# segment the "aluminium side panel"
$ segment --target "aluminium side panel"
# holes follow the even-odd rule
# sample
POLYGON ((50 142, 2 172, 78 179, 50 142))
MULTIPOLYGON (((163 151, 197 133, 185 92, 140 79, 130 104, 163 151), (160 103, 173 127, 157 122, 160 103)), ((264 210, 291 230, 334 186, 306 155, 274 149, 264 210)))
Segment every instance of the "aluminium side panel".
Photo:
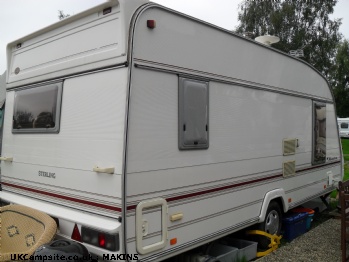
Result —
POLYGON ((242 83, 251 84, 266 88, 276 89, 281 91, 287 90, 300 95, 304 94, 321 99, 326 99, 332 101, 332 96, 325 78, 306 63, 249 39, 235 35, 230 32, 198 21, 194 23, 192 18, 183 16, 180 20, 177 15, 163 9, 154 7, 145 11, 137 22, 145 27, 137 32, 138 36, 144 44, 144 48, 138 48, 135 62, 141 64, 157 64, 164 67, 169 66, 176 70, 186 72, 195 68, 195 73, 208 77, 207 72, 216 77, 222 76, 227 80, 236 80, 242 83), (152 30, 146 27, 146 19, 152 19, 156 21, 156 28, 152 30), (172 51, 166 52, 169 48, 170 46, 172 51), (166 35, 159 40, 158 37, 166 35))
MULTIPOLYGON (((172 247, 168 244, 166 248, 158 251, 157 255, 180 252, 179 249, 185 249, 242 228, 253 222, 257 222, 264 195, 275 188, 283 188, 285 192, 295 203, 300 202, 309 197, 315 197, 327 185, 326 172, 340 173, 340 169, 334 171, 328 166, 321 167, 321 176, 318 169, 313 169, 311 164, 312 102, 307 99, 300 99, 237 86, 209 81, 209 96, 210 101, 209 116, 210 141, 208 150, 197 150, 187 151, 178 149, 178 76, 158 71, 134 69, 133 74, 132 95, 130 99, 130 114, 128 136, 128 149, 126 182, 127 204, 127 240, 129 253, 137 252, 135 237, 137 233, 135 225, 137 204, 145 200, 160 198, 166 199, 169 208, 168 213, 169 218, 179 212, 184 217, 178 221, 167 220, 169 239, 177 238, 177 245, 172 247), (296 155, 282 157, 282 140, 286 137, 299 137, 299 144, 296 155), (282 162, 296 160, 297 177, 282 178, 282 162)), ((161 223, 159 209, 144 215, 149 224, 149 233, 145 240, 145 244, 160 241, 161 223)), ((336 159, 339 155, 338 148, 333 140, 331 152, 336 159)))
POLYGON ((127 132, 126 203, 126 232, 127 252, 131 254, 161 242, 164 229, 160 226, 165 223, 168 237, 165 245, 159 244, 157 250, 142 253, 140 258, 146 261, 157 261, 176 254, 240 229, 259 221, 261 207, 266 193, 280 187, 288 198, 292 198, 292 202, 285 209, 331 191, 334 186, 327 184, 329 171, 336 175, 341 174, 338 135, 333 132, 334 114, 333 98, 326 81, 320 74, 308 65, 276 51, 188 17, 182 16, 158 7, 145 9, 138 17, 134 32, 132 69, 129 104, 129 119, 127 132), (178 131, 180 108, 179 97, 181 78, 208 83, 209 144, 207 149, 184 150, 178 147, 178 131), (312 165, 313 111, 313 99, 327 104, 327 148, 332 157, 320 166, 312 165), (159 205, 139 212, 138 207, 159 199, 165 200, 168 208, 168 218, 163 222, 159 205), (283 156, 282 140, 292 138, 298 141, 294 154, 283 156), (295 161, 294 175, 283 177, 283 162, 295 161), (155 29, 147 28, 147 20, 156 20, 155 29), (170 245, 169 239, 178 239, 176 244, 170 245))
POLYGON ((8 88, 25 84, 58 78, 64 76, 93 70, 119 64, 125 63, 127 59, 126 54, 126 37, 124 21, 125 17, 120 4, 116 1, 109 1, 81 13, 74 15, 54 24, 8 44, 7 49, 8 65, 7 76, 8 88), (110 13, 104 13, 104 8, 111 8, 110 13))
MULTIPOLYGON (((20 130, 13 119, 19 119, 19 115, 14 115, 15 104, 17 92, 24 91, 34 92, 38 87, 46 88, 45 83, 36 87, 24 87, 19 90, 8 90, 7 95, 3 136, 3 156, 12 157, 12 162, 1 161, 1 176, 2 192, 7 192, 53 203, 57 205, 116 218, 121 215, 121 201, 122 197, 121 186, 122 163, 123 155, 125 109, 126 97, 126 84, 127 68, 116 69, 67 79, 60 83, 62 85, 61 102, 58 106, 61 112, 59 118, 55 120, 60 123, 58 132, 52 133, 42 132, 34 132, 35 128, 25 127, 22 120, 17 122, 23 126, 20 130), (99 174, 93 171, 96 166, 101 167, 114 167, 114 174, 99 174), (24 131, 20 133, 15 131, 24 131)), ((36 106, 32 105, 26 108, 31 114, 35 114, 36 106)), ((51 214, 60 217, 62 214, 51 214)))

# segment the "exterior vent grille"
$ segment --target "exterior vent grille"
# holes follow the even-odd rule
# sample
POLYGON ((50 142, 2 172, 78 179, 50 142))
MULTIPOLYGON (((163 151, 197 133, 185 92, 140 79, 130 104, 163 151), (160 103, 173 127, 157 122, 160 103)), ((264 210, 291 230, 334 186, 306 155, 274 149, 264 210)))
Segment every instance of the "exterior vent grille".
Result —
POLYGON ((283 153, 284 157, 286 155, 294 155, 296 151, 297 141, 297 139, 284 139, 283 142, 283 153))
POLYGON ((288 161, 283 163, 283 176, 286 177, 293 175, 295 175, 295 161, 288 161))

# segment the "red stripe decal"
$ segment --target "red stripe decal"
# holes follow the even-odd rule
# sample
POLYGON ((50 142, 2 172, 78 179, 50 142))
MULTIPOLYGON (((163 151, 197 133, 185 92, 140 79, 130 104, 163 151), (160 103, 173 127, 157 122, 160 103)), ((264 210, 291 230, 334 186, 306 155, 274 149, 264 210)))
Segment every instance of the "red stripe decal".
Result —
POLYGON ((49 196, 70 201, 79 203, 96 207, 111 210, 121 212, 121 208, 113 206, 106 205, 89 201, 79 199, 61 195, 56 194, 43 191, 25 187, 17 185, 15 185, 5 182, 1 182, 3 185, 16 188, 23 190, 28 191, 35 193, 49 196))
MULTIPOLYGON (((197 192, 179 196, 167 198, 166 201, 168 202, 180 200, 182 199, 194 197, 219 191, 225 190, 250 184, 257 183, 263 181, 270 180, 275 178, 282 177, 282 174, 272 176, 249 181, 239 183, 225 186, 211 189, 204 191, 197 192)), ((127 210, 132 210, 136 208, 136 206, 137 205, 127 206, 127 210)))
MULTIPOLYGON (((183 195, 174 197, 167 198, 166 201, 169 202, 175 201, 183 199, 190 198, 211 193, 215 192, 229 189, 242 186, 278 178, 284 176, 281 174, 271 176, 257 179, 239 183, 211 189, 204 191, 197 192, 183 195)), ((3 185, 20 189, 27 191, 33 192, 39 194, 46 195, 66 200, 96 207, 116 211, 120 213, 122 209, 118 207, 106 205, 84 200, 74 198, 56 194, 38 190, 21 186, 15 185, 5 182, 1 182, 3 185)), ((338 161, 324 164, 302 169, 295 171, 298 173, 311 170, 320 168, 326 166, 340 163, 342 161, 338 161)), ((136 205, 127 206, 127 210, 132 210, 136 209, 136 205)))
MULTIPOLYGON (((261 179, 252 180, 235 184, 225 186, 211 189, 204 191, 197 192, 179 196, 167 198, 166 201, 168 202, 180 200, 182 199, 194 197, 219 191, 230 189, 236 187, 244 186, 250 184, 256 183, 273 179, 280 177, 283 177, 283 174, 279 174, 268 177, 260 178, 261 179)), ((335 161, 337 162, 333 162, 312 167, 301 169, 296 171, 296 173, 298 173, 311 170, 320 168, 326 166, 340 163, 342 161, 335 161)), ((127 211, 136 209, 136 205, 132 205, 127 207, 127 211)))

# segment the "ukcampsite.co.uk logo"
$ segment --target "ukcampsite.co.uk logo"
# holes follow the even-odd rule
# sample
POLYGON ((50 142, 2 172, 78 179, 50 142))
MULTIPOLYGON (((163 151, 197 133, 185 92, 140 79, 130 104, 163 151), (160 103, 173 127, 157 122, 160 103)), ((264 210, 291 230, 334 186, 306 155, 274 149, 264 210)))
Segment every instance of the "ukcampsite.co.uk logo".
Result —
POLYGON ((11 261, 33 261, 37 262, 54 261, 94 261, 98 260, 111 261, 137 261, 138 259, 138 254, 103 254, 102 257, 95 256, 89 255, 88 257, 75 255, 75 256, 70 255, 64 256, 66 255, 51 254, 53 255, 38 255, 18 254, 11 254, 11 261))

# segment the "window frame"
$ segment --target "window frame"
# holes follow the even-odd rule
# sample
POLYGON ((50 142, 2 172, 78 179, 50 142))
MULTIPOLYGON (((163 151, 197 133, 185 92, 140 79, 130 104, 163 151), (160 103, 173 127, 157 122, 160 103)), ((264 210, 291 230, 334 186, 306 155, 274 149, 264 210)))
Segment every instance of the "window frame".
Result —
POLYGON ((13 127, 13 122, 12 125, 12 133, 15 134, 34 134, 39 133, 43 134, 47 133, 56 134, 60 132, 60 125, 62 96, 63 90, 63 82, 57 82, 53 83, 50 83, 22 88, 14 90, 15 94, 14 96, 12 121, 14 121, 14 115, 15 117, 17 103, 16 102, 16 96, 17 92, 20 92, 25 90, 29 90, 37 88, 43 88, 48 87, 57 86, 56 108, 55 115, 55 126, 52 128, 25 128, 17 129, 13 127))

